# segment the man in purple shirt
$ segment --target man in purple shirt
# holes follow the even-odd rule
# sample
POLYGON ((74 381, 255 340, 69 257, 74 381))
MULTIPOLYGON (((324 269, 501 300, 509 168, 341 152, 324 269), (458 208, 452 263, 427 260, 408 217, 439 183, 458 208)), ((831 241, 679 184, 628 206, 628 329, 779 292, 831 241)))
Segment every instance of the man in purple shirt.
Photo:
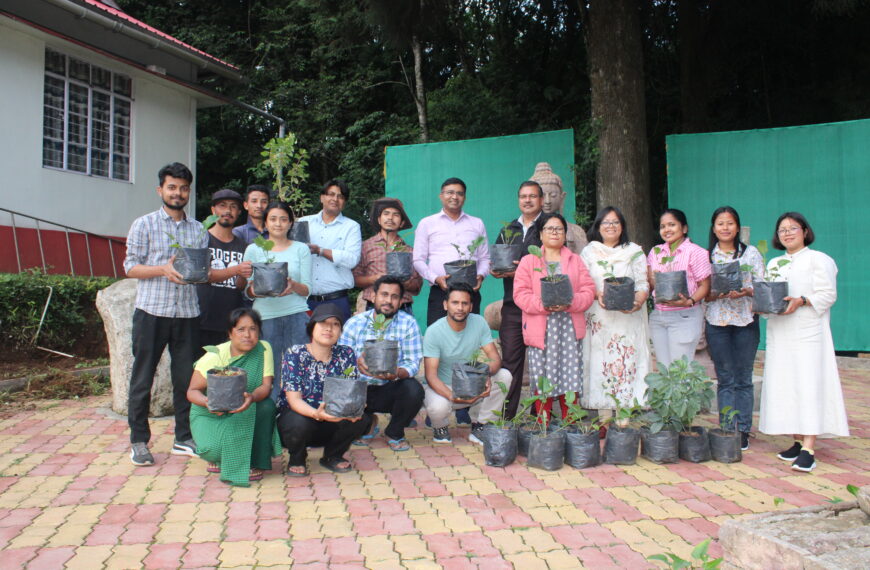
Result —
POLYGON ((484 278, 489 272, 489 257, 485 225, 481 219, 467 214, 462 211, 466 196, 466 185, 460 178, 449 178, 441 185, 440 196, 443 210, 421 220, 415 233, 413 262, 415 270, 432 285, 429 294, 427 316, 427 326, 446 315, 444 303, 448 286, 444 264, 457 260, 456 245, 463 251, 478 237, 483 237, 482 242, 470 257, 477 262, 477 282, 473 290, 473 311, 479 314, 481 298, 479 290, 484 278))

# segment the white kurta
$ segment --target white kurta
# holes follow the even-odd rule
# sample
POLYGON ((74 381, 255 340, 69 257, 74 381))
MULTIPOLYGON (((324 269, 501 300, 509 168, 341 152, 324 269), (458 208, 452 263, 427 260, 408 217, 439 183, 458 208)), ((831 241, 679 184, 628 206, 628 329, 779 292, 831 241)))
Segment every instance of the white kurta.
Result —
POLYGON ((781 280, 788 281, 789 296, 793 297, 806 296, 812 307, 800 307, 791 315, 772 315, 768 316, 764 378, 761 397, 759 430, 763 433, 813 435, 824 437, 849 436, 846 414, 830 326, 830 308, 837 299, 836 282, 837 268, 835 262, 824 253, 804 248, 796 253, 775 258, 768 263, 768 268, 774 267, 781 258, 791 261, 779 270, 781 280))
MULTIPOLYGON (((646 307, 630 314, 602 309, 596 299, 586 313, 587 333, 583 340, 584 372, 584 386, 581 399, 583 407, 597 409, 614 409, 615 405, 609 394, 615 395, 623 405, 631 404, 636 397, 642 405, 646 388, 644 379, 650 368, 648 317, 646 307)), ((613 274, 618 277, 627 276, 635 281, 635 291, 648 291, 646 260, 640 247, 633 243, 612 248, 594 240, 582 250, 581 256, 595 282, 596 293, 602 291, 605 269, 597 262, 605 261, 613 265, 613 274), (640 251, 638 257, 631 258, 640 251)))

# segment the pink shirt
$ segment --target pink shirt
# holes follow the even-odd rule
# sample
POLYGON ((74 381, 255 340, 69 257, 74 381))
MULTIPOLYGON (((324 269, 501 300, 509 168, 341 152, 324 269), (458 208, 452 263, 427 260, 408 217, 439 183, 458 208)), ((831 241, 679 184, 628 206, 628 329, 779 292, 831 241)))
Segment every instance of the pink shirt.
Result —
MULTIPOLYGON (((665 243, 657 245, 662 252, 656 255, 654 247, 649 253, 647 258, 650 269, 653 273, 684 270, 687 274, 688 289, 690 297, 698 288, 698 283, 711 275, 712 270, 708 251, 692 242, 687 236, 673 254, 674 260, 667 264, 662 264, 660 258, 670 256, 669 245, 665 243)), ((663 311, 683 310, 690 307, 676 307, 660 304, 655 304, 656 309, 663 311)))
POLYGON ((486 229, 482 220, 462 212, 457 220, 453 220, 443 210, 424 218, 418 224, 415 233, 413 248, 413 259, 414 269, 432 285, 438 276, 447 275, 443 265, 460 258, 452 244, 459 246, 463 252, 467 252, 467 246, 480 235, 484 239, 471 258, 477 262, 477 274, 485 277, 489 272, 489 258, 486 229))

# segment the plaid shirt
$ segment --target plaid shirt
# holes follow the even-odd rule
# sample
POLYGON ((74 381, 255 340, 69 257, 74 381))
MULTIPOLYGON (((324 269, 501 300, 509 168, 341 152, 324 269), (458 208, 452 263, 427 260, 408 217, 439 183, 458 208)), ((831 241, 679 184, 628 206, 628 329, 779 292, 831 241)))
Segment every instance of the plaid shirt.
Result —
MULTIPOLYGON (((200 248, 208 248, 208 236, 200 222, 186 216, 179 222, 175 222, 162 208, 154 212, 150 213, 136 219, 131 226, 127 239, 127 251, 124 263, 124 269, 127 273, 136 265, 158 266, 166 264, 175 253, 175 249, 170 247, 172 240, 170 233, 177 238, 178 243, 188 246, 200 248)), ((155 316, 174 318, 194 318, 200 314, 196 289, 196 285, 180 285, 173 283, 163 276, 147 279, 138 279, 135 307, 155 316)))
MULTIPOLYGON (((387 252, 384 246, 386 240, 379 233, 364 241, 362 245, 360 262, 353 270, 354 277, 359 277, 375 275, 381 275, 386 273, 386 256, 387 252)), ((422 277, 412 267, 412 274, 410 279, 404 283, 405 291, 401 303, 413 303, 413 296, 420 292, 422 285, 422 277)), ((369 286, 361 292, 363 299, 369 302, 374 302, 375 296, 373 286, 369 286)), ((405 243, 400 236, 395 241, 403 246, 399 251, 412 252, 412 248, 405 243)))
MULTIPOLYGON (((397 340, 399 345, 399 352, 398 367, 406 369, 410 377, 416 376, 422 357, 422 337, 415 318, 404 311, 399 310, 388 324, 384 337, 385 340, 397 340)), ((374 308, 352 317, 345 323, 339 344, 350 346, 357 355, 362 355, 363 348, 366 340, 375 339, 377 335, 371 326, 371 320, 374 315, 374 308)), ((389 382, 361 374, 359 376, 374 385, 382 385, 389 382)))

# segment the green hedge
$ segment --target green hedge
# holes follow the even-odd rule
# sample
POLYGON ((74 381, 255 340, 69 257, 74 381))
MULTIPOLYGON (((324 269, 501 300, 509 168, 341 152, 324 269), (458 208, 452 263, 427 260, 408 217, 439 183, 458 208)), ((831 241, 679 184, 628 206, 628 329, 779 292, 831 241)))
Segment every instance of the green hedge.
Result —
POLYGON ((49 291, 48 286, 53 288, 52 298, 37 344, 50 348, 61 349, 70 347, 88 334, 93 334, 95 326, 101 326, 101 321, 95 306, 96 293, 117 280, 106 277, 75 277, 67 275, 48 275, 39 270, 30 270, 17 274, 0 274, 0 332, 6 349, 23 349, 29 347, 37 330, 49 291))

